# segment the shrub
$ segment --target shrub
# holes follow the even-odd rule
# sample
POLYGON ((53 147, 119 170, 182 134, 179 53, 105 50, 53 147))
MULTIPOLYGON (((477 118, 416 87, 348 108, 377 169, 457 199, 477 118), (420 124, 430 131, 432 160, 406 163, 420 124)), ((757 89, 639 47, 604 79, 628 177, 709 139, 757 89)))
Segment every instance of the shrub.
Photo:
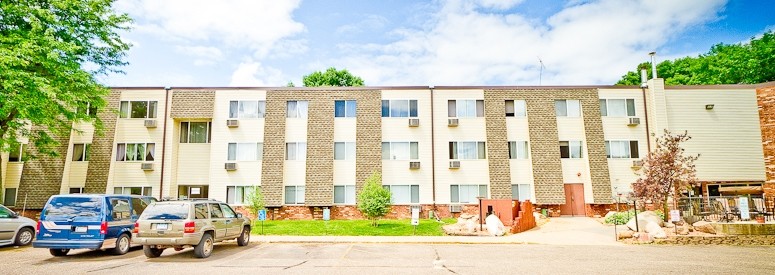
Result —
POLYGON ((391 194, 389 190, 385 189, 382 185, 382 180, 379 172, 374 172, 366 181, 362 189, 358 195, 358 200, 357 204, 358 208, 367 218, 371 220, 373 226, 378 226, 377 221, 379 218, 384 216, 390 211, 391 203, 391 194))
POLYGON ((259 210, 265 209, 265 202, 263 196, 262 191, 260 186, 254 186, 251 191, 247 194, 246 203, 250 213, 257 217, 257 214, 259 210))
POLYGON ((635 216, 635 215, 634 211, 630 210, 631 211, 617 212, 605 219, 605 223, 607 224, 611 224, 622 225, 626 224, 631 218, 635 216))

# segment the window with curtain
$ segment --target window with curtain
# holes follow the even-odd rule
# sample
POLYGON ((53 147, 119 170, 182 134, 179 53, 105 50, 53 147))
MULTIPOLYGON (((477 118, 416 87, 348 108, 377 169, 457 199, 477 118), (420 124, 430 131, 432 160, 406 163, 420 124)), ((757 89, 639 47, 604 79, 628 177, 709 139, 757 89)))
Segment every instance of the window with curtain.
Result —
POLYGON ((419 203, 419 185, 383 185, 383 187, 391 192, 391 202, 394 204, 410 204, 419 203))
POLYGON ((229 118, 236 119, 257 118, 261 118, 265 117, 266 101, 230 101, 229 112, 229 118))
POLYGON ((305 200, 305 186, 285 186, 285 204, 304 204, 305 200))
POLYGON ((232 161, 251 161, 262 160, 263 152, 263 143, 229 143, 227 151, 227 160, 232 161))
POLYGON ((334 160, 355 160, 356 152, 356 147, 355 142, 334 142, 334 160))
POLYGON ((448 100, 448 116, 461 118, 468 117, 484 117, 484 100, 448 100))
POLYGON ((560 152, 561 158, 582 158, 582 141, 560 141, 560 152))
POLYGON ((509 152, 509 158, 512 159, 527 159, 528 157, 528 145, 527 141, 510 141, 508 142, 509 152))
POLYGON ((180 122, 180 143, 210 143, 211 137, 211 122, 180 122))
POLYGON ((287 104, 287 118, 307 118, 308 116, 308 101, 288 101, 287 104))
POLYGON ((89 152, 90 144, 74 144, 73 147, 72 161, 88 161, 89 159, 89 152))
POLYGON ((418 142, 382 142, 382 160, 415 160, 419 159, 419 149, 418 142))
POLYGON ((306 143, 304 142, 288 142, 290 143, 286 143, 286 160, 306 160, 306 143))
POLYGON ((417 100, 382 100, 382 117, 418 117, 418 105, 417 100))
POLYGON ((355 185, 334 185, 334 204, 346 204, 353 205, 356 203, 355 194, 356 194, 355 189, 355 185))
POLYGON ((634 99, 600 99, 600 107, 602 116, 620 117, 629 116, 635 116, 635 103, 634 99))
POLYGON ((152 187, 114 187, 114 194, 138 195, 150 196, 152 193, 152 187))
POLYGON ((354 100, 339 100, 335 101, 335 117, 356 117, 356 101, 354 100))
POLYGON ((451 203, 478 203, 478 197, 487 198, 487 185, 451 185, 450 187, 451 203))
POLYGON ((120 118, 156 118, 157 108, 158 101, 120 101, 119 114, 120 118))
POLYGON ((608 158, 639 158, 638 145, 638 141, 605 141, 606 150, 606 154, 608 158))
POLYGON ((525 117, 526 115, 526 104, 525 100, 506 100, 505 103, 505 116, 508 117, 525 117))
POLYGON ((512 199, 515 200, 523 201, 532 199, 532 193, 529 184, 513 184, 512 187, 512 199))
POLYGON ((249 202, 247 201, 250 193, 253 192, 254 188, 253 186, 227 186, 227 196, 226 202, 229 204, 248 204, 249 202))
POLYGON ((449 155, 450 159, 486 159, 486 149, 485 142, 449 142, 449 155))
POLYGON ((155 158, 155 143, 118 143, 116 147, 117 148, 116 155, 116 161, 153 161, 155 158))
POLYGON ((557 117, 580 117, 580 100, 555 100, 555 104, 556 114, 557 117))

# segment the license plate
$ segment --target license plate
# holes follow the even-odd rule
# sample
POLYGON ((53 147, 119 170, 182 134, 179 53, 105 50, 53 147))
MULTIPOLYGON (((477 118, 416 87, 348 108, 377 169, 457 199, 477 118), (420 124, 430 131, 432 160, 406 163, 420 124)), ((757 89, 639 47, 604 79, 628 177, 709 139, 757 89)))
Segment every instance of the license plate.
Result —
POLYGON ((156 224, 156 229, 159 230, 167 230, 168 228, 168 224, 164 223, 165 224, 156 224))
POLYGON ((78 233, 86 233, 87 231, 87 227, 85 226, 79 226, 75 227, 75 232, 78 233))

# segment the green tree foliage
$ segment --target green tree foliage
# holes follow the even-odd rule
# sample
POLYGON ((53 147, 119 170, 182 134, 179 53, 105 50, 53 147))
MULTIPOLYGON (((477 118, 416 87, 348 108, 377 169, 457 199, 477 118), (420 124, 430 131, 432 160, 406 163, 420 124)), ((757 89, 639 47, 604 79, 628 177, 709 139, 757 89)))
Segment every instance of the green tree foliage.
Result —
POLYGON ((378 219, 386 215, 390 211, 391 205, 391 195, 390 191, 384 188, 382 185, 381 173, 375 171, 370 177, 366 179, 365 184, 358 195, 358 200, 357 204, 358 208, 367 218, 371 220, 373 226, 378 226, 378 219))
POLYGON ((125 14, 117 14, 112 7, 115 0, 2 0, 0 4, 0 151, 6 151, 18 145, 19 138, 27 138, 41 154, 56 155, 52 147, 57 143, 53 137, 57 135, 69 135, 74 121, 91 121, 100 129, 100 121, 79 110, 101 108, 105 106, 104 96, 109 93, 109 89, 98 83, 96 77, 120 71, 120 67, 127 63, 123 60, 130 45, 122 40, 117 31, 127 30, 131 19, 125 14))
POLYGON ((254 186, 247 195, 246 200, 248 204, 247 206, 251 214, 257 216, 259 210, 265 209, 265 203, 261 188, 260 186, 254 186))
MULTIPOLYGON (((708 52, 697 57, 686 57, 673 60, 668 60, 657 64, 657 72, 659 77, 664 78, 667 85, 702 85, 725 84, 752 84, 775 81, 775 66, 771 66, 775 61, 775 33, 770 31, 757 38, 753 38, 746 44, 716 44, 708 52)), ((628 71, 616 85, 640 85, 640 73, 640 68, 650 68, 650 62, 638 64, 638 71, 628 71)), ((651 73, 649 69, 648 73, 650 79, 651 73)))
POLYGON ((307 87, 336 86, 364 86, 364 81, 360 77, 352 75, 350 72, 345 69, 341 70, 332 67, 323 72, 317 71, 303 77, 303 85, 307 87))

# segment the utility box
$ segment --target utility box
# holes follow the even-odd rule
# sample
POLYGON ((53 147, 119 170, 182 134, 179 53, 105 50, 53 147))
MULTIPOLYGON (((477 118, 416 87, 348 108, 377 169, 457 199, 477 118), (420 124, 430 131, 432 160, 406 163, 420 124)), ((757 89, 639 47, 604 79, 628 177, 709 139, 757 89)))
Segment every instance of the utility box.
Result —
POLYGON ((481 199, 481 212, 480 221, 484 221, 489 214, 492 213, 498 216, 502 223, 506 226, 511 226, 517 216, 519 209, 519 205, 518 201, 514 201, 510 199, 481 199))

